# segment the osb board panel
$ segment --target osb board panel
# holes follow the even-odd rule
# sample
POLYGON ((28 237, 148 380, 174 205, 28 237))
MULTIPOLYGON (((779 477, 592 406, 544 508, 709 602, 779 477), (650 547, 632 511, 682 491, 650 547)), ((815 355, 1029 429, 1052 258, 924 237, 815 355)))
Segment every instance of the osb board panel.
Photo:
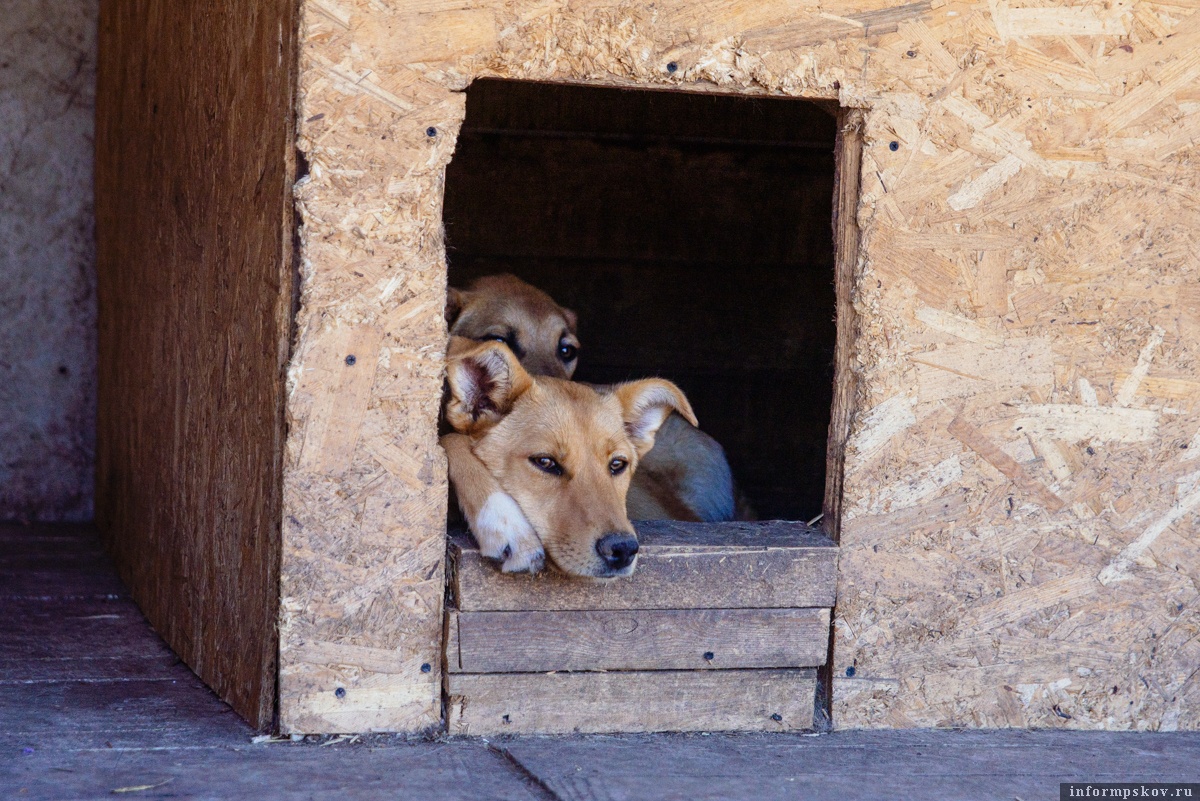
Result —
POLYGON ((498 674, 452 674, 447 677, 447 725, 451 734, 484 735, 515 733, 563 734, 580 733, 680 731, 796 731, 812 728, 815 681, 813 669, 786 670, 653 671, 498 674))
POLYGON ((274 711, 284 389, 291 297, 292 88, 295 80, 295 8, 288 0, 266 3, 237 0, 212 13, 188 5, 108 0, 101 9, 97 120, 97 226, 100 317, 97 518, 123 579, 154 626, 189 666, 256 726, 270 725, 274 711))
POLYGON ((855 297, 860 332, 852 360, 856 392, 845 465, 836 663, 834 719, 837 726, 999 725, 1172 728, 1200 726, 1196 525, 1200 472, 1197 261, 1200 11, 1186 4, 1131 2, 1106 6, 1013 7, 1009 2, 821 3, 664 2, 651 5, 559 0, 391 5, 373 0, 307 0, 302 55, 302 146, 314 168, 301 194, 305 215, 305 290, 290 412, 287 551, 283 699, 287 719, 328 727, 329 664, 373 692, 379 706, 335 723, 411 727, 435 720, 436 679, 411 669, 437 653, 443 472, 434 441, 442 326, 441 180, 463 112, 463 87, 482 76, 823 97, 866 111, 855 297), (370 390, 341 400, 333 465, 303 454, 332 423, 311 410, 331 408, 344 333, 380 338, 370 390), (358 661, 335 649, 338 642, 368 649, 358 661))

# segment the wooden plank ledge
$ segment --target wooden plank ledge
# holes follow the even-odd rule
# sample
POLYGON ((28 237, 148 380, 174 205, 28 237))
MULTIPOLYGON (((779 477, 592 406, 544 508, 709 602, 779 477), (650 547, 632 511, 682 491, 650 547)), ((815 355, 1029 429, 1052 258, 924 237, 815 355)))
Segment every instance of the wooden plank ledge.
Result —
POLYGON ((550 569, 536 576, 502 574, 493 563, 481 556, 473 540, 465 533, 453 535, 450 544, 453 592, 459 611, 531 611, 661 609, 749 609, 833 607, 836 591, 837 549, 823 533, 802 524, 782 522, 704 524, 669 521, 648 521, 635 523, 641 548, 636 571, 630 578, 600 581, 569 577, 550 569))
POLYGON ((540 733, 547 734, 674 731, 797 731, 812 728, 816 672, 811 669, 791 670, 753 670, 487 674, 447 674, 447 726, 451 734, 488 735, 511 733, 540 733))
POLYGON ((450 612, 447 643, 447 669, 451 672, 482 673, 510 673, 585 670, 654 670, 809 667, 824 664, 827 652, 830 609, 689 610, 628 610, 533 612, 450 612))

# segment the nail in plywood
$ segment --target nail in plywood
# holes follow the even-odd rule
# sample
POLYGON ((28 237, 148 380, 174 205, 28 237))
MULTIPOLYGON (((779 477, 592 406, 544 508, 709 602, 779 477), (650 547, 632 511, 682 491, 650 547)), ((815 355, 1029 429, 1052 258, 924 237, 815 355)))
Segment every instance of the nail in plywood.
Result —
POLYGON ((795 731, 811 728, 815 682, 812 669, 791 670, 665 671, 640 672, 508 674, 450 674, 446 676, 448 729, 453 734, 486 735, 534 731, 549 734, 619 732, 748 730, 795 731))
POLYGON ((314 406, 312 413, 315 422, 307 429, 301 460, 302 466, 307 469, 340 472, 350 463, 364 421, 384 333, 376 326, 341 329, 337 335, 321 343, 324 347, 310 358, 313 368, 300 385, 305 388, 313 386, 314 406))
POLYGON ((537 576, 502 574, 482 556, 468 536, 456 537, 450 546, 456 567, 450 581, 459 611, 522 610, 684 609, 832 607, 838 549, 821 533, 796 523, 740 523, 719 526, 661 521, 643 521, 636 524, 640 545, 637 570, 631 577, 604 582, 583 581, 550 571, 537 576))
POLYGON ((1033 500, 1043 506, 1054 511, 1061 509, 1065 505, 1064 501, 1041 482, 1034 478, 1013 458, 998 447, 974 426, 960 418, 954 418, 946 430, 978 454, 986 461, 1014 482, 1021 491, 1027 494, 1033 500))
POLYGON ((692 670, 746 668, 784 668, 817 666, 825 662, 829 628, 829 609, 679 609, 667 610, 523 612, 450 612, 447 645, 448 671, 472 673, 509 673, 582 670, 692 670))

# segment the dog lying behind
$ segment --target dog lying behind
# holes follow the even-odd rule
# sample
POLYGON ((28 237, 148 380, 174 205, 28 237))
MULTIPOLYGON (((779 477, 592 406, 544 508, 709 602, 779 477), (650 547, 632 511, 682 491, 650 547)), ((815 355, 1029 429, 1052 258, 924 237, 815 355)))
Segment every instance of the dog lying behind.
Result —
POLYGON ((547 557, 565 573, 601 579, 628 575, 634 571, 639 544, 626 511, 626 497, 641 460, 654 446, 656 433, 673 411, 695 424, 695 417, 685 396, 673 383, 657 378, 599 388, 558 378, 529 375, 506 344, 453 337, 448 354, 447 371, 449 391, 444 418, 455 431, 441 438, 449 459, 450 477, 483 555, 501 560, 503 571, 539 571, 547 557))
MULTIPOLYGON (((549 295, 510 274, 481 277, 464 290, 449 288, 446 315, 451 335, 479 341, 504 341, 529 373, 569 380, 577 367, 580 344, 576 333, 577 318, 574 312, 557 304, 549 295)), ((657 434, 656 446, 642 461, 627 496, 628 516, 636 520, 667 519, 714 522, 753 518, 752 513, 738 494, 723 450, 717 442, 676 413, 671 415, 657 434)), ((476 508, 483 501, 469 498, 459 489, 459 501, 476 508)), ((470 527, 476 531, 476 519, 464 508, 470 527)))

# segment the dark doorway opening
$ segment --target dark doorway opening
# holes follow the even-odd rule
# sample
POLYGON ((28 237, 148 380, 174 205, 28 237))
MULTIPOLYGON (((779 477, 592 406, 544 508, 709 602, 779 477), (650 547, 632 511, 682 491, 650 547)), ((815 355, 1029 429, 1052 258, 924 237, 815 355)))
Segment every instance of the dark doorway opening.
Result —
POLYGON ((479 80, 468 89, 467 114, 446 179, 444 214, 451 286, 462 286, 477 276, 509 272, 533 284, 578 313, 582 350, 576 380, 605 383, 656 375, 676 381, 688 395, 704 429, 722 443, 738 483, 760 519, 810 520, 822 512, 836 345, 833 214, 837 107, 792 99, 479 80))

